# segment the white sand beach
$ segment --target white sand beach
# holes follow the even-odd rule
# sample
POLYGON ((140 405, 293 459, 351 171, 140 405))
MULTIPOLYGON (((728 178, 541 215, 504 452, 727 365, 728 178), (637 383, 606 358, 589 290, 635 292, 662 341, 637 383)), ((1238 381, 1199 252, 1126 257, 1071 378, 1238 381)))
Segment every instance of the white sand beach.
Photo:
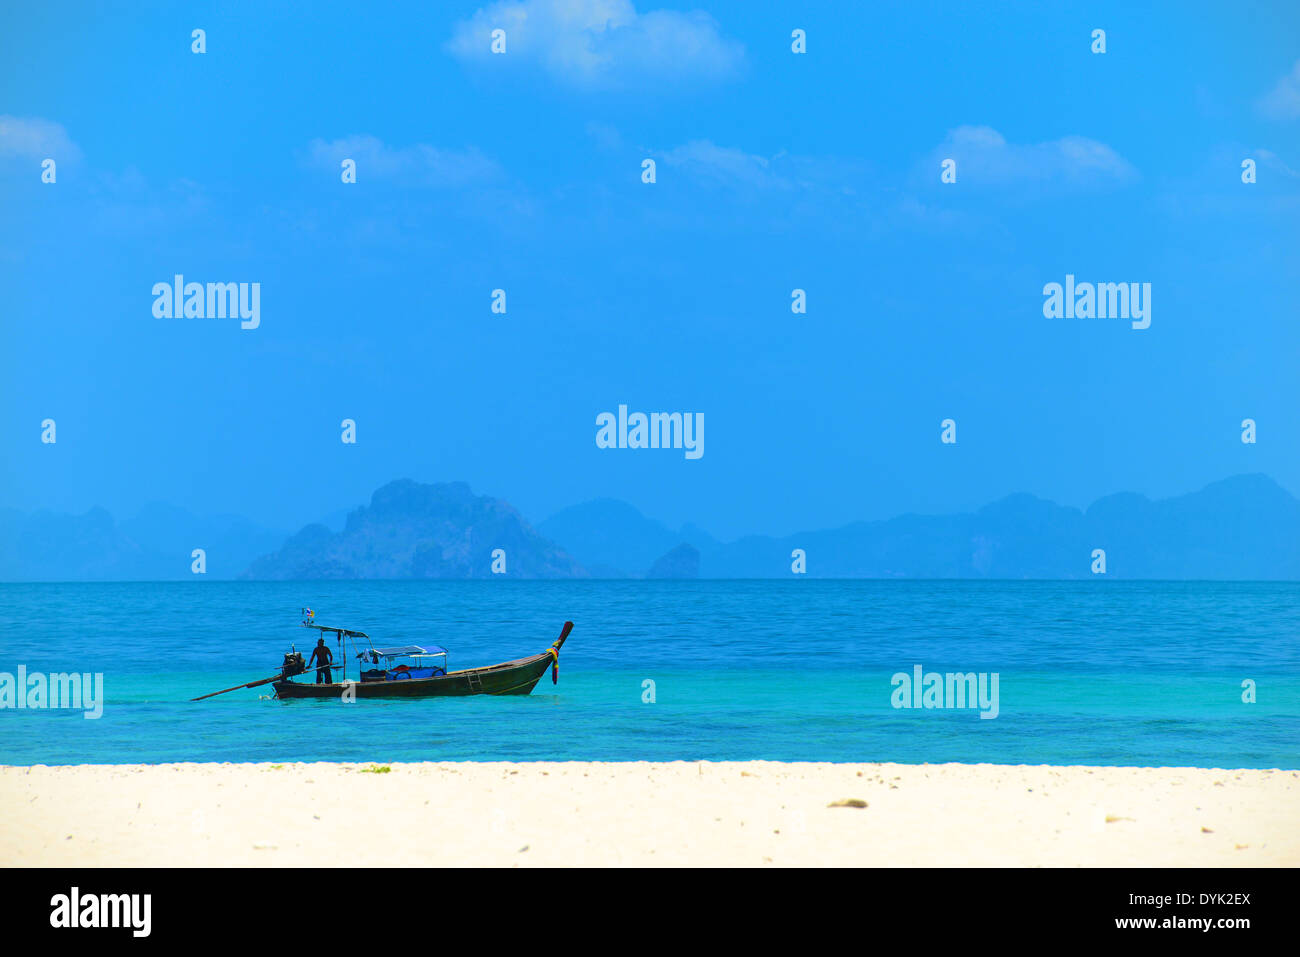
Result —
POLYGON ((567 762, 559 763, 398 763, 377 774, 358 764, 204 764, 0 767, 0 866, 465 865, 470 866, 913 866, 1293 866, 1300 865, 1300 771, 972 765, 932 765, 728 762, 623 763, 567 762))

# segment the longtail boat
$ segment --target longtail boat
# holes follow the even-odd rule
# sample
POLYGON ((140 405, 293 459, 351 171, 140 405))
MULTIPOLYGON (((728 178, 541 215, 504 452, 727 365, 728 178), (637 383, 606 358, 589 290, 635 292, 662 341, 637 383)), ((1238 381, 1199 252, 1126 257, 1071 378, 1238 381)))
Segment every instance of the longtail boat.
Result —
POLYGON ((464 696, 481 694, 500 695, 528 695, 549 667, 557 684, 559 652, 574 624, 566 620, 558 638, 542 653, 498 664, 455 671, 447 671, 447 650, 436 645, 410 645, 376 648, 365 632, 316 624, 311 612, 301 625, 335 637, 338 653, 330 664, 310 669, 296 648, 285 654, 279 674, 194 698, 198 700, 240 689, 271 683, 278 698, 357 698, 464 696), (358 664, 358 677, 348 678, 347 662, 350 655, 358 664), (315 675, 329 680, 293 680, 298 677, 315 675), (332 681, 334 670, 342 670, 341 681, 332 681))

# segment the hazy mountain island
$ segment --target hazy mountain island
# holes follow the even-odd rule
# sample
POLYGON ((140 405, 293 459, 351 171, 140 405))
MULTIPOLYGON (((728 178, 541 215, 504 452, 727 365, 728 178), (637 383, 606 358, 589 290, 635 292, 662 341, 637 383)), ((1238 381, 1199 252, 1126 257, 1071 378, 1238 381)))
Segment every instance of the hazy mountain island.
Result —
POLYGON ((658 559, 647 573, 646 577, 654 579, 677 579, 698 578, 700 569, 700 552, 696 547, 687 543, 682 543, 658 559))
POLYGON ((550 540, 560 542, 588 568, 594 577, 634 577, 643 574, 670 551, 682 544, 690 544, 701 550, 716 547, 719 543, 701 529, 688 525, 677 531, 646 517, 628 503, 608 498, 602 498, 562 510, 539 524, 537 529, 550 540))
POLYGON ((1024 494, 1010 495, 975 512, 943 516, 909 515, 780 537, 750 536, 723 544, 690 525, 675 533, 622 502, 603 499, 566 509, 538 526, 594 571, 642 569, 675 540, 698 548, 701 578, 783 577, 791 574, 792 550, 805 550, 809 577, 1007 578, 1090 579, 1093 549, 1105 549, 1108 577, 1188 579, 1300 579, 1300 502, 1265 475, 1241 475, 1218 482, 1192 494, 1156 501, 1128 492, 1102 498, 1083 511, 1024 494))
POLYGON ((1264 475, 1239 475, 1187 495, 1154 501, 1130 492, 1107 496, 1081 511, 1025 494, 1011 495, 972 513, 933 516, 912 515, 778 537, 750 536, 724 544, 692 524, 675 531, 623 502, 604 498, 562 510, 534 527, 506 501, 475 494, 463 483, 425 485, 409 480, 394 481, 375 492, 370 503, 326 524, 313 524, 288 537, 231 516, 201 518, 181 509, 156 504, 120 525, 102 508, 78 515, 0 510, 0 581, 191 579, 191 549, 205 548, 210 578, 295 579, 377 579, 481 578, 491 576, 493 550, 504 550, 507 578, 778 578, 791 576, 791 552, 798 547, 807 554, 807 577, 1090 579, 1093 549, 1106 550, 1107 578, 1300 580, 1300 501, 1264 475))
POLYGON ((587 577, 587 572, 575 559, 540 534, 507 502, 486 496, 476 496, 464 482, 427 485, 400 479, 376 490, 369 505, 350 512, 340 533, 320 524, 309 525, 292 537, 277 551, 253 562, 242 577, 261 579, 452 579, 491 577, 494 550, 502 549, 507 577, 534 578, 587 577))
POLYGON ((284 541, 285 531, 262 528, 238 516, 222 515, 202 517, 173 506, 156 503, 147 506, 134 518, 118 523, 108 511, 97 507, 79 516, 42 510, 29 513, 0 508, 0 581, 80 581, 171 580, 192 579, 192 551, 198 547, 205 551, 206 575, 215 578, 235 578, 255 559, 284 541))
POLYGON ((1083 512, 1025 494, 1011 495, 973 513, 942 516, 907 515, 884 521, 855 523, 836 529, 772 538, 755 536, 702 551, 701 575, 705 577, 764 577, 790 574, 791 550, 802 547, 807 555, 807 573, 810 577, 1068 579, 1090 579, 1093 549, 1105 549, 1107 578, 1300 580, 1300 502, 1265 475, 1243 475, 1220 481, 1188 495, 1156 501, 1129 492, 1101 498, 1083 512))

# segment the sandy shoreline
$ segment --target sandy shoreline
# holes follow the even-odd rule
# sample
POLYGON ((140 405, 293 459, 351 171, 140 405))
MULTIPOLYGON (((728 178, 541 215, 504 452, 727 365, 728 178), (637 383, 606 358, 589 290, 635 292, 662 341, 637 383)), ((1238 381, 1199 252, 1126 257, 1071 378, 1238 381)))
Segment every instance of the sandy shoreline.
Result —
POLYGON ((392 764, 388 773, 369 773, 357 764, 205 764, 0 767, 0 866, 14 866, 703 865, 743 866, 856 865, 1133 866, 1294 866, 1300 863, 1300 771, 973 765, 925 765, 752 762, 598 763, 447 763, 392 764), (827 806, 848 799, 867 806, 827 806))

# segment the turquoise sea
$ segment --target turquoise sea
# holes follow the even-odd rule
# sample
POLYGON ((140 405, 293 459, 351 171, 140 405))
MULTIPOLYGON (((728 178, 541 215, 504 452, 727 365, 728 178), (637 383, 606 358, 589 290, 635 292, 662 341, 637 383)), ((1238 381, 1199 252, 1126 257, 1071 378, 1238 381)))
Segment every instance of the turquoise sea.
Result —
POLYGON ((897 581, 490 581, 465 582, 141 583, 0 584, 0 672, 103 672, 105 702, 102 718, 88 721, 77 711, 0 709, 0 764, 196 761, 628 760, 727 759, 1300 767, 1300 583, 897 581), (316 636, 297 626, 302 605, 316 609, 318 622, 367 631, 378 645, 429 642, 448 647, 452 669, 493 663, 543 651, 569 618, 576 625, 561 655, 558 686, 546 675, 530 697, 324 702, 273 700, 266 686, 191 703, 195 695, 273 674, 291 643, 306 651, 316 636), (891 675, 923 670, 998 673, 998 718, 980 720, 978 710, 895 709, 891 675), (1256 704, 1242 702, 1246 680, 1255 682, 1256 704))

